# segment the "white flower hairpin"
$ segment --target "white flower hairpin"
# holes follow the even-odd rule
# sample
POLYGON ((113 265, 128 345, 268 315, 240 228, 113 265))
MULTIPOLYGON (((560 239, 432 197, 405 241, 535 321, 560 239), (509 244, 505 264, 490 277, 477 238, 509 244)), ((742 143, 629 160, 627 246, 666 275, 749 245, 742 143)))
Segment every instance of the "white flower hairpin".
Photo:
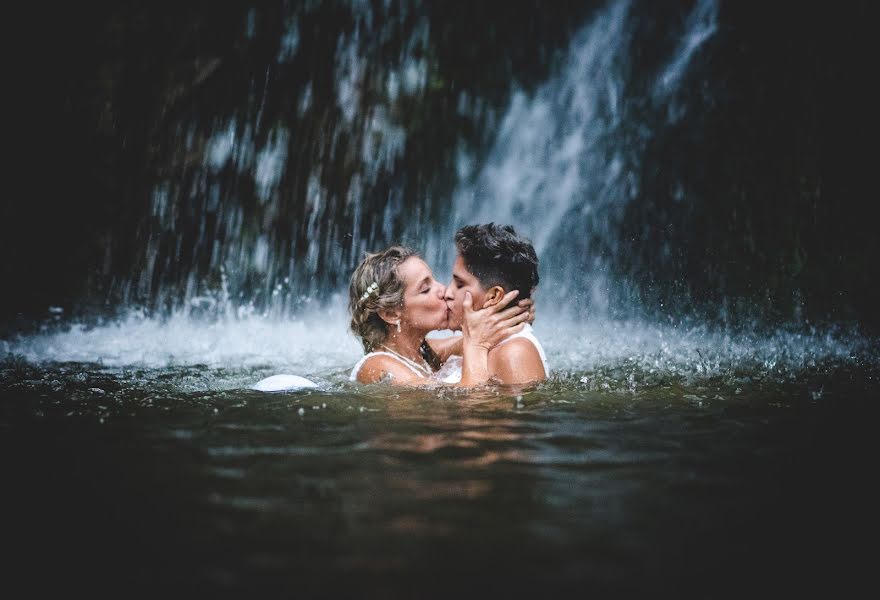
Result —
POLYGON ((378 295, 378 285, 376 282, 372 282, 368 287, 364 294, 361 296, 360 301, 364 301, 368 299, 372 295, 378 295))

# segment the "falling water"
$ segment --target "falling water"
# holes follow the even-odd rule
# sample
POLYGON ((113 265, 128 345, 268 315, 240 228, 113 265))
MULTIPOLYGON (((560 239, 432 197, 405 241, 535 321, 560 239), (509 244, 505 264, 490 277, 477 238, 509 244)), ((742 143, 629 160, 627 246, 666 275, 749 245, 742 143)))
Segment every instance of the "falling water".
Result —
MULTIPOLYGON (((255 305, 279 318, 298 311, 304 301, 338 290, 363 253, 402 239, 425 250, 440 272, 449 271, 451 232, 463 223, 493 220, 513 224, 532 238, 544 263, 546 287, 561 293, 586 293, 588 307, 608 309, 610 287, 623 288, 623 275, 612 268, 607 256, 619 253, 619 227, 626 205, 639 195, 645 142, 664 127, 656 114, 683 111, 674 107, 677 89, 687 83, 688 64, 712 36, 716 26, 717 2, 700 0, 681 24, 678 47, 667 48, 652 90, 640 84, 631 56, 641 40, 634 34, 639 18, 628 1, 618 0, 599 10, 573 38, 565 59, 535 91, 513 89, 506 112, 497 117, 466 89, 458 94, 457 118, 498 124, 490 148, 459 142, 456 161, 457 188, 446 201, 427 188, 415 199, 405 171, 420 142, 407 123, 407 106, 427 98, 429 77, 438 77, 429 63, 430 29, 425 14, 396 14, 390 5, 354 4, 335 43, 332 75, 316 69, 283 86, 281 82, 303 69, 297 58, 319 50, 300 31, 314 7, 289 16, 282 30, 276 56, 255 74, 243 103, 211 119, 207 128, 202 113, 184 113, 176 123, 178 166, 156 183, 133 277, 117 280, 124 304, 200 308, 220 302, 255 305), (397 38, 393 52, 386 47, 397 38)), ((247 37, 256 36, 254 12, 248 14, 247 37)))
MULTIPOLYGON (((422 156, 413 106, 430 100, 439 76, 428 17, 420 5, 355 3, 334 16, 346 24, 334 38, 304 34, 326 4, 300 6, 279 23, 277 43, 245 87, 227 91, 241 102, 215 107, 216 115, 180 109, 171 117, 173 154, 152 187, 148 215, 133 241, 138 259, 113 284, 121 294, 119 318, 72 324, 55 314, 39 334, 0 341, 0 350, 33 360, 98 362, 103 364, 263 366, 336 378, 361 352, 347 330, 344 300, 348 275, 363 253, 401 240, 421 248, 441 279, 448 278, 454 229, 465 223, 492 221, 512 224, 534 241, 542 263, 537 330, 551 337, 546 345, 560 370, 630 363, 645 372, 665 368, 706 375, 751 361, 749 354, 764 356, 754 364, 779 361, 796 370, 825 357, 846 357, 866 343, 843 327, 829 333, 794 323, 771 329, 744 326, 741 339, 673 309, 640 315, 639 283, 618 267, 629 251, 620 231, 628 208, 651 205, 642 179, 650 160, 645 153, 650 142, 687 119, 691 72, 718 30, 718 1, 700 0, 685 14, 667 17, 668 34, 652 41, 650 68, 636 68, 633 57, 644 51, 646 18, 628 1, 616 0, 594 12, 549 69, 547 79, 530 90, 513 85, 505 110, 496 112, 471 90, 462 90, 454 100, 457 117, 486 126, 485 144, 459 140, 452 149, 451 171, 418 188, 408 177, 425 178, 426 171, 408 172, 412 155, 422 156), (446 201, 431 194, 445 188, 435 181, 452 181, 446 201), (329 50, 325 64, 302 62, 329 50)), ((245 23, 245 40, 259 39, 258 13, 251 9, 245 23)), ((208 62, 203 76, 220 67, 208 62)))
MULTIPOLYGON (((243 98, 240 88, 227 91, 242 102, 211 117, 207 127, 202 112, 185 112, 176 121, 174 169, 155 184, 140 249, 142 267, 130 278, 122 276, 114 286, 122 291, 122 304, 180 308, 257 306, 277 317, 288 316, 320 291, 337 287, 354 261, 379 241, 393 238, 396 220, 405 219, 398 190, 387 187, 407 149, 407 133, 396 114, 423 92, 428 74, 423 50, 428 43, 428 25, 424 14, 409 15, 406 3, 398 7, 361 3, 338 9, 342 27, 334 44, 299 31, 332 9, 320 4, 292 8, 281 29, 277 53, 261 67, 243 98), (310 55, 333 55, 330 73, 310 61, 310 55)), ((246 38, 256 38, 256 8, 248 14, 246 38)))
MULTIPOLYGON (((158 182, 152 193, 151 222, 143 248, 143 267, 126 283, 125 304, 145 298, 160 306, 174 306, 176 297, 191 306, 201 306, 218 295, 237 304, 255 302, 277 316, 284 316, 318 291, 337 288, 362 254, 402 237, 425 249, 441 272, 449 269, 451 231, 463 223, 493 220, 513 224, 531 237, 544 261, 545 281, 560 293, 590 289, 597 306, 609 303, 603 293, 621 274, 612 272, 605 255, 618 252, 616 239, 624 208, 640 191, 639 175, 646 138, 657 134, 653 116, 641 108, 650 90, 638 88, 630 55, 638 41, 633 34, 636 19, 628 2, 616 1, 604 8, 575 36, 560 68, 534 92, 515 90, 489 150, 475 173, 477 148, 459 147, 457 172, 460 182, 449 203, 429 197, 404 201, 404 186, 387 184, 399 178, 408 149, 407 130, 401 122, 402 104, 424 95, 429 70, 423 49, 430 44, 429 27, 422 15, 410 29, 397 54, 385 58, 381 43, 400 29, 407 15, 394 17, 366 3, 352 5, 352 30, 341 34, 336 42, 332 94, 317 101, 315 74, 294 89, 278 90, 290 105, 273 126, 266 123, 266 105, 275 93, 273 72, 291 68, 303 44, 298 19, 288 21, 276 59, 254 83, 246 104, 212 126, 205 140, 197 129, 202 117, 196 114, 177 123, 183 154, 197 153, 200 143, 202 160, 187 167, 185 175, 158 182), (334 124, 309 139, 308 123, 328 119, 334 124), (317 157, 294 156, 303 147, 318 153, 317 157), (432 203, 440 204, 440 219, 431 219, 432 203), (380 24, 379 36, 365 35, 380 24)), ((670 52, 657 77, 654 111, 668 111, 692 57, 713 34, 718 4, 702 0, 682 26, 681 44, 670 52)), ((460 92, 459 111, 472 120, 479 114, 479 102, 460 92)))
MULTIPOLYGON (((630 2, 613 2, 577 34, 559 72, 531 94, 521 90, 514 92, 510 106, 500 124, 496 141, 482 166, 474 173, 463 167, 465 177, 454 199, 453 225, 492 221, 511 224, 531 238, 543 263, 543 286, 553 296, 565 297, 594 314, 607 315, 615 295, 627 288, 624 274, 616 272, 610 258, 623 252, 619 240, 625 207, 640 196, 644 148, 649 138, 658 135, 665 123, 655 115, 672 111, 678 86, 687 84, 687 69, 692 57, 708 42, 717 26, 717 1, 700 0, 682 26, 681 43, 664 58, 654 87, 639 87, 630 58, 640 41, 634 34, 635 20, 630 2)), ((438 241, 437 259, 450 255, 438 241)), ((472 157, 462 156, 460 162, 473 165, 472 157)), ((625 297, 626 309, 638 300, 625 297)))

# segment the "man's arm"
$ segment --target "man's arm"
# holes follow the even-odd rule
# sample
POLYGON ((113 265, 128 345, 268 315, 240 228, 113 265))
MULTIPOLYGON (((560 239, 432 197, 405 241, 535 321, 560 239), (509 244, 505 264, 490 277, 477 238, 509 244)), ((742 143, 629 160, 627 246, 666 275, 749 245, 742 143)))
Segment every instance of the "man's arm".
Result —
POLYGON ((488 364, 492 379, 502 384, 523 384, 532 383, 544 380, 547 375, 544 370, 543 364, 538 350, 533 343, 526 339, 521 338, 512 340, 494 349, 489 353, 488 364))

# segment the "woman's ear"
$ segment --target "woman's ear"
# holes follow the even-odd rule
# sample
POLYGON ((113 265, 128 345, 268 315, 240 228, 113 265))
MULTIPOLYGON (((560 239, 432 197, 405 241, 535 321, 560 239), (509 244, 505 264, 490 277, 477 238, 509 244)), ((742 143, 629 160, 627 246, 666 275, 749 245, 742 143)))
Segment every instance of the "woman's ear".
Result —
POLYGON ((400 321, 401 317, 400 311, 394 310, 382 309, 377 312, 381 319, 389 325, 396 325, 400 321))
POLYGON ((496 285, 487 290, 483 303, 483 307, 493 306, 502 300, 506 292, 501 286, 496 285))

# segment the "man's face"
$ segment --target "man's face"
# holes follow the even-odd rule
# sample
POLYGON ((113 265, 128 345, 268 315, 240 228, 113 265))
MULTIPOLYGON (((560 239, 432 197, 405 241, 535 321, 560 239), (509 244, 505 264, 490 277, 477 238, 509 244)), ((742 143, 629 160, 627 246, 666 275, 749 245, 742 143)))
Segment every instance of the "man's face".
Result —
POLYGON ((463 304, 466 292, 470 292, 472 297, 472 309, 477 310, 483 307, 487 291, 482 286, 479 281, 466 267, 462 258, 459 254, 455 260, 453 267, 452 280, 445 290, 445 299, 450 311, 449 322, 449 329, 458 330, 462 329, 463 315, 463 304))

